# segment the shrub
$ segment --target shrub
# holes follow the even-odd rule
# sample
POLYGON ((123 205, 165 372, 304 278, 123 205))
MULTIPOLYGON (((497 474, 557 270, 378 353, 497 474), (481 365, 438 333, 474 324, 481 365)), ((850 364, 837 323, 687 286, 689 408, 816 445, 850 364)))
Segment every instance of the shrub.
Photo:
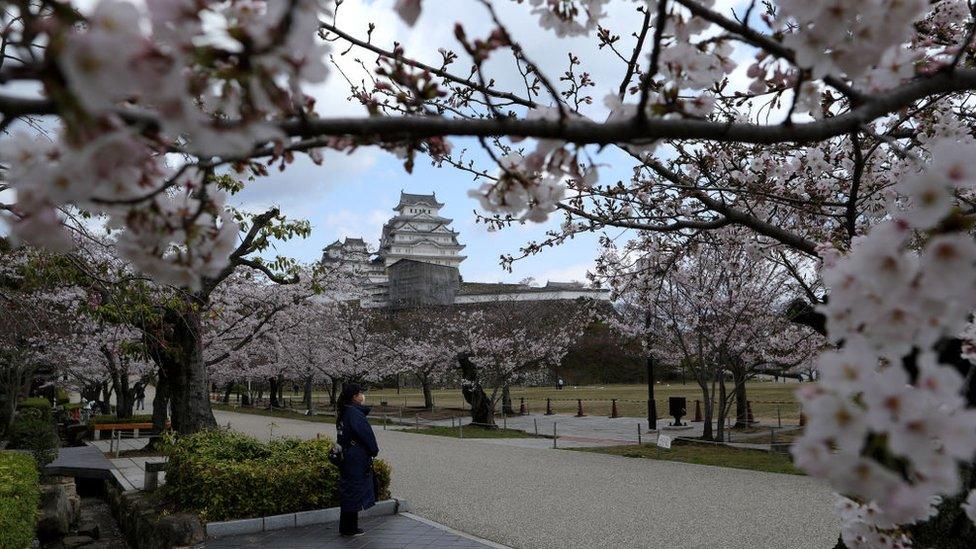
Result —
POLYGON ((7 549, 23 549, 29 547, 34 539, 39 499, 38 472, 34 462, 29 456, 13 452, 0 452, 0 547, 7 549))
POLYGON ((25 413, 20 409, 8 433, 10 442, 9 448, 29 450, 36 462, 38 467, 42 467, 54 460, 57 456, 60 443, 53 421, 48 417, 38 417, 35 412, 25 413))
MULTIPOLYGON (((303 441, 287 439, 264 443, 242 434, 218 429, 181 437, 172 444, 166 469, 165 497, 180 510, 198 512, 205 521, 215 521, 274 515, 337 506, 338 470, 326 459, 333 442, 328 439, 303 441)), ((377 460, 382 495, 389 494, 390 466, 377 460)))
POLYGON ((70 401, 70 395, 66 389, 60 387, 56 389, 56 403, 60 405, 67 405, 70 401))
POLYGON ((32 414, 44 418, 50 418, 52 414, 52 405, 46 398, 40 397, 29 397, 19 401, 17 405, 17 411, 21 414, 32 414))

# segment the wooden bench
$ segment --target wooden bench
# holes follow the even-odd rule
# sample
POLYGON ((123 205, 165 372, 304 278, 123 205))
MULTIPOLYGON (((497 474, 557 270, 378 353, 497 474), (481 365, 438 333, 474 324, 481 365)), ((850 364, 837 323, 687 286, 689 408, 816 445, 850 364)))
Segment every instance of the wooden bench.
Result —
MULTIPOLYGON (((108 423, 94 424, 93 427, 94 437, 97 441, 100 437, 100 432, 105 431, 109 431, 113 432, 118 431, 124 431, 128 430, 133 431, 133 438, 139 438, 139 430, 152 430, 154 425, 150 422, 146 422, 144 423, 108 423)), ((171 424, 168 420, 165 425, 167 429, 171 427, 171 424)))
POLYGON ((150 491, 155 490, 158 486, 159 472, 164 471, 166 465, 165 461, 150 462, 145 462, 144 483, 144 491, 150 491))

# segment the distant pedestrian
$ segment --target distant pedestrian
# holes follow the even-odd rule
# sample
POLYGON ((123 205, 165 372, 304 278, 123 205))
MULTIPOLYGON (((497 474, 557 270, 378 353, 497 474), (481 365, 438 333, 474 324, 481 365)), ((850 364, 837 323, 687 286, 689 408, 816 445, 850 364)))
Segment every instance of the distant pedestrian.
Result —
POLYGON ((145 408, 144 404, 145 400, 145 384, 142 382, 137 382, 134 389, 135 395, 135 404, 137 410, 144 410, 145 408))
POLYGON ((557 390, 562 390, 564 385, 564 382, 562 378, 558 378, 557 383, 557 390))
POLYGON ((362 387, 357 384, 345 384, 337 404, 337 442, 342 449, 343 456, 340 468, 339 493, 340 497, 340 514, 339 533, 344 536, 359 536, 365 534, 358 526, 358 512, 373 507, 376 499, 372 459, 380 452, 373 432, 367 418, 371 408, 364 405, 365 397, 362 387))

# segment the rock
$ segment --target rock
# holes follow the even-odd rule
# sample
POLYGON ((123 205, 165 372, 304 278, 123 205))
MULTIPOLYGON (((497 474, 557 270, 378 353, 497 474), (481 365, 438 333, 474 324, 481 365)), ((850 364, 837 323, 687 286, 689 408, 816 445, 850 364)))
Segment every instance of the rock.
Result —
POLYGON ((84 518, 78 523, 77 532, 80 535, 88 536, 95 539, 100 539, 99 530, 99 525, 93 520, 89 518, 84 518))
POLYGON ((94 539, 88 536, 77 535, 73 536, 69 536, 62 538, 60 546, 64 549, 69 549, 86 546, 92 543, 94 539))
POLYGON ((55 483, 42 485, 37 527, 38 538, 42 541, 54 540, 69 533, 71 525, 77 520, 80 501, 74 488, 74 484, 55 483))

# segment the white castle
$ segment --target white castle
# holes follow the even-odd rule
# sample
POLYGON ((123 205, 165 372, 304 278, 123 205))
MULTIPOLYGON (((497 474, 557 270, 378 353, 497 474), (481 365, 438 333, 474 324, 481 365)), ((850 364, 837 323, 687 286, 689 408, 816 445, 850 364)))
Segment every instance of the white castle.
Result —
POLYGON ((441 217, 438 212, 445 205, 437 201, 434 193, 428 195, 401 193, 400 200, 394 210, 398 213, 383 226, 378 254, 388 267, 401 259, 407 259, 457 268, 466 257, 458 254, 466 247, 458 242, 458 232, 448 228, 453 219, 441 217))
POLYGON ((577 282, 548 282, 543 288, 522 284, 469 283, 461 281, 458 268, 467 257, 459 253, 466 247, 458 241, 458 232, 451 229, 452 219, 441 217, 438 212, 445 205, 437 201, 435 194, 410 194, 401 191, 400 200, 394 209, 396 213, 383 227, 378 251, 371 253, 363 238, 346 238, 341 242, 337 240, 324 248, 322 262, 350 270, 362 276, 370 283, 370 299, 364 305, 378 307, 411 303, 477 303, 491 301, 511 301, 589 298, 605 300, 610 299, 608 290, 588 288, 577 282))

